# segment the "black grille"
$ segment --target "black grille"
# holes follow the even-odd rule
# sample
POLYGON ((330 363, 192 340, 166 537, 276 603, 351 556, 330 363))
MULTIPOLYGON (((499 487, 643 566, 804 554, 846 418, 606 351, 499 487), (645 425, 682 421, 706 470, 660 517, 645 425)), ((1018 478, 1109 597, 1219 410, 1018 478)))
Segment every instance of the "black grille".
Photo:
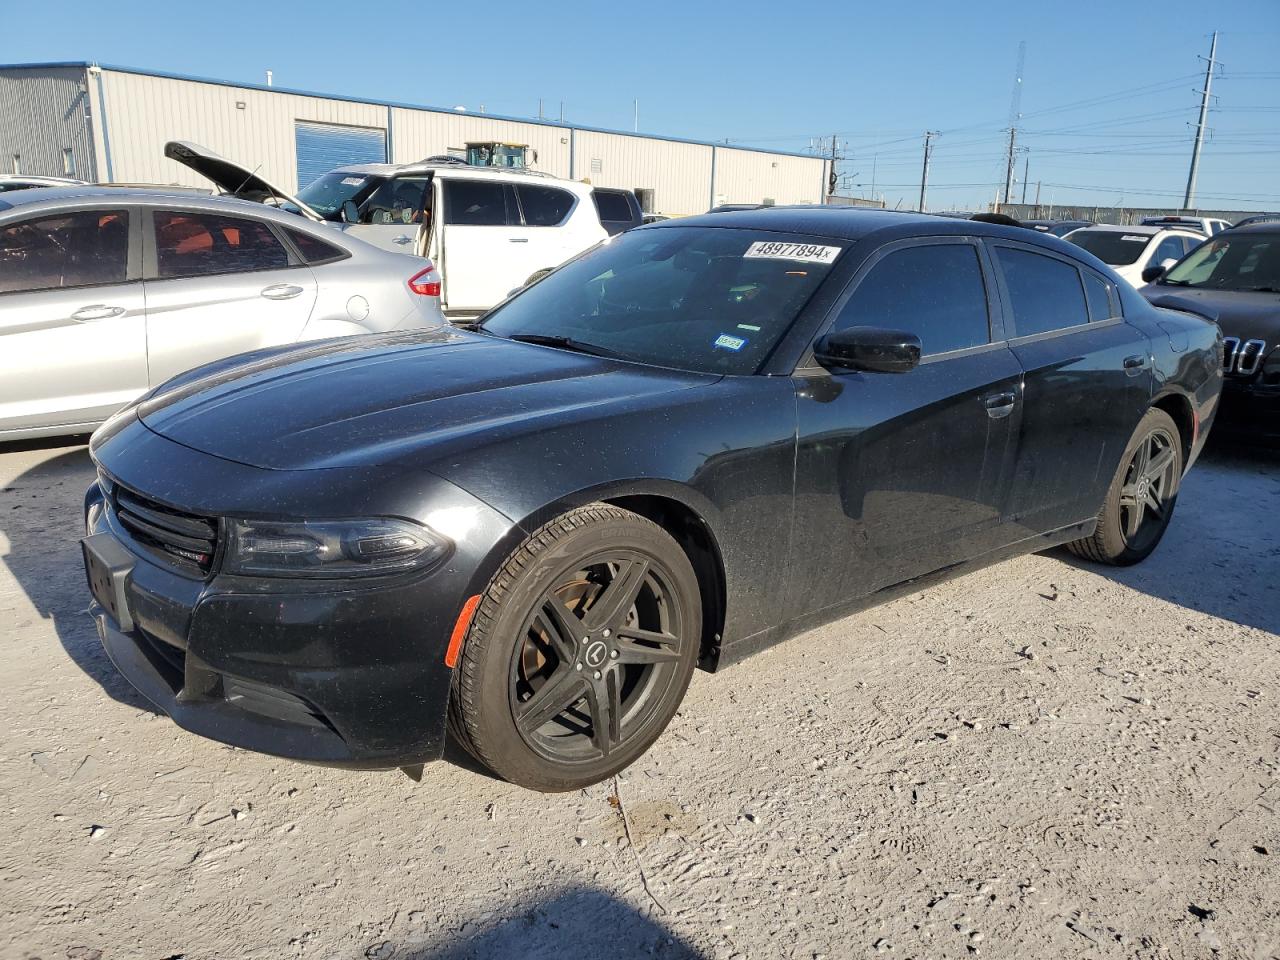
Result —
POLYGON ((210 571, 217 550, 218 525, 215 519, 182 512, 156 502, 115 484, 112 497, 117 520, 138 544, 183 571, 204 576, 210 571))

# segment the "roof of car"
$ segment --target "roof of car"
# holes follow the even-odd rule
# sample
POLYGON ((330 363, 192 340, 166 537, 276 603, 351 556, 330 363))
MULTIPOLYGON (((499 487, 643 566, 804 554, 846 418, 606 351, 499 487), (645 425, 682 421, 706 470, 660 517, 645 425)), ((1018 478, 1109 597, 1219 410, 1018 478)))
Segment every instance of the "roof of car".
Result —
POLYGON ((922 213, 838 206, 799 205, 795 206, 772 206, 741 210, 725 210, 647 225, 644 229, 676 229, 689 226, 733 227, 856 240, 883 229, 914 226, 922 233, 983 235, 1025 240, 1035 237, 1044 240, 1047 235, 1019 226, 1009 226, 922 213))
POLYGON ((552 174, 539 170, 475 166, 464 163, 428 159, 404 164, 375 163, 347 165, 334 168, 329 174, 339 174, 392 177, 408 173, 431 172, 452 175, 489 177, 496 176, 508 176, 519 178, 553 179, 567 183, 583 183, 556 177, 552 174))
POLYGON ((1080 229, 1084 230, 1110 232, 1120 232, 1133 234, 1153 236, 1159 233, 1170 230, 1191 233, 1197 233, 1190 224, 1136 225, 1121 225, 1096 223, 1080 229))
POLYGON ((299 217, 265 204, 228 196, 211 196, 164 190, 122 186, 90 185, 42 187, 0 194, 0 213, 23 207, 69 200, 115 200, 128 203, 152 205, 179 204, 185 206, 216 210, 231 205, 252 212, 270 217, 278 216, 292 218, 289 222, 302 221, 299 217))
POLYGON ((1236 235, 1248 233, 1273 234, 1280 234, 1280 218, 1269 220, 1264 220, 1252 223, 1246 223, 1232 227, 1228 230, 1222 231, 1214 236, 1220 236, 1228 232, 1236 235))

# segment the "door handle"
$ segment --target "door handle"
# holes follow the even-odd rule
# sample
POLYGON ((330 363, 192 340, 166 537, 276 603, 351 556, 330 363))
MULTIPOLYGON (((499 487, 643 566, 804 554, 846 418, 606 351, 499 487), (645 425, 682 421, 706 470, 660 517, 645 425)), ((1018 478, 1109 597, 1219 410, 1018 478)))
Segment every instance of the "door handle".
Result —
POLYGON ((1147 357, 1139 355, 1135 355, 1124 358, 1123 365, 1126 372, 1130 376, 1134 376, 1147 366, 1147 357))
POLYGON ((1013 410, 1016 400, 1016 394, 1010 391, 990 395, 983 397, 982 401, 990 418, 995 419, 1001 419, 1007 417, 1013 410))
POLYGON ((412 239, 406 235, 402 234, 394 238, 393 241, 394 243, 402 245, 411 243, 412 239))
POLYGON ((509 238, 509 242, 516 243, 527 243, 529 238, 509 238))
POLYGON ((298 296, 303 292, 303 287, 289 284, 275 284, 266 287, 261 290, 260 295, 265 298, 273 300, 282 300, 291 299, 298 296))
POLYGON ((90 322, 117 317, 127 312, 124 308, 100 304, 96 304, 83 307, 70 314, 70 319, 76 322, 90 322))

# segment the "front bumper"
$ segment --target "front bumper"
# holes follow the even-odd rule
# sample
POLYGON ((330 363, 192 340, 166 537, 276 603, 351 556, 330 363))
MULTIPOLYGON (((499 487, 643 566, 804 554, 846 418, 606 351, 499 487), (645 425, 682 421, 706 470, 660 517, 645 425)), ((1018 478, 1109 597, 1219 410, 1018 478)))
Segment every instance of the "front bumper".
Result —
POLYGON ((1250 381, 1228 378, 1224 383, 1217 425, 1218 432, 1240 438, 1250 437, 1267 442, 1280 442, 1280 383, 1266 383, 1257 378, 1250 381))
MULTIPOLYGON (((418 495, 428 488, 434 505, 473 511, 472 529, 441 566, 427 573, 367 581, 305 581, 213 575, 203 580, 173 569, 135 546, 95 483, 86 498, 85 562, 94 602, 91 608, 104 647, 117 669, 148 699, 184 729, 224 743, 292 759, 347 767, 388 768, 437 760, 443 752, 452 671, 443 661, 448 638, 465 599, 480 589, 472 581, 483 575, 483 558, 511 526, 506 519, 452 485, 418 477, 418 495)), ((138 424, 126 455, 110 448, 93 451, 101 468, 117 482, 146 489, 128 470, 137 461, 160 488, 166 483, 154 475, 160 452, 173 475, 208 478, 211 470, 269 472, 221 461, 162 439, 138 424)), ((262 495, 261 484, 286 482, 287 473, 243 478, 239 488, 262 495)), ((341 495, 333 471, 324 471, 324 497, 341 495)), ((301 502, 310 478, 293 476, 301 502)))

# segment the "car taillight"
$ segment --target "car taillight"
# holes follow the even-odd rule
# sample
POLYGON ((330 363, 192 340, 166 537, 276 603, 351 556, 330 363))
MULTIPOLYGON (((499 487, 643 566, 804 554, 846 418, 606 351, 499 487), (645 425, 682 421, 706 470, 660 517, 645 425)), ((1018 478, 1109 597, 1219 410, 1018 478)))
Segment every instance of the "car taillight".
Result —
POLYGON ((417 294, 425 296, 439 297, 441 293, 441 279, 433 264, 428 263, 427 267, 408 279, 408 285, 411 291, 417 294))

